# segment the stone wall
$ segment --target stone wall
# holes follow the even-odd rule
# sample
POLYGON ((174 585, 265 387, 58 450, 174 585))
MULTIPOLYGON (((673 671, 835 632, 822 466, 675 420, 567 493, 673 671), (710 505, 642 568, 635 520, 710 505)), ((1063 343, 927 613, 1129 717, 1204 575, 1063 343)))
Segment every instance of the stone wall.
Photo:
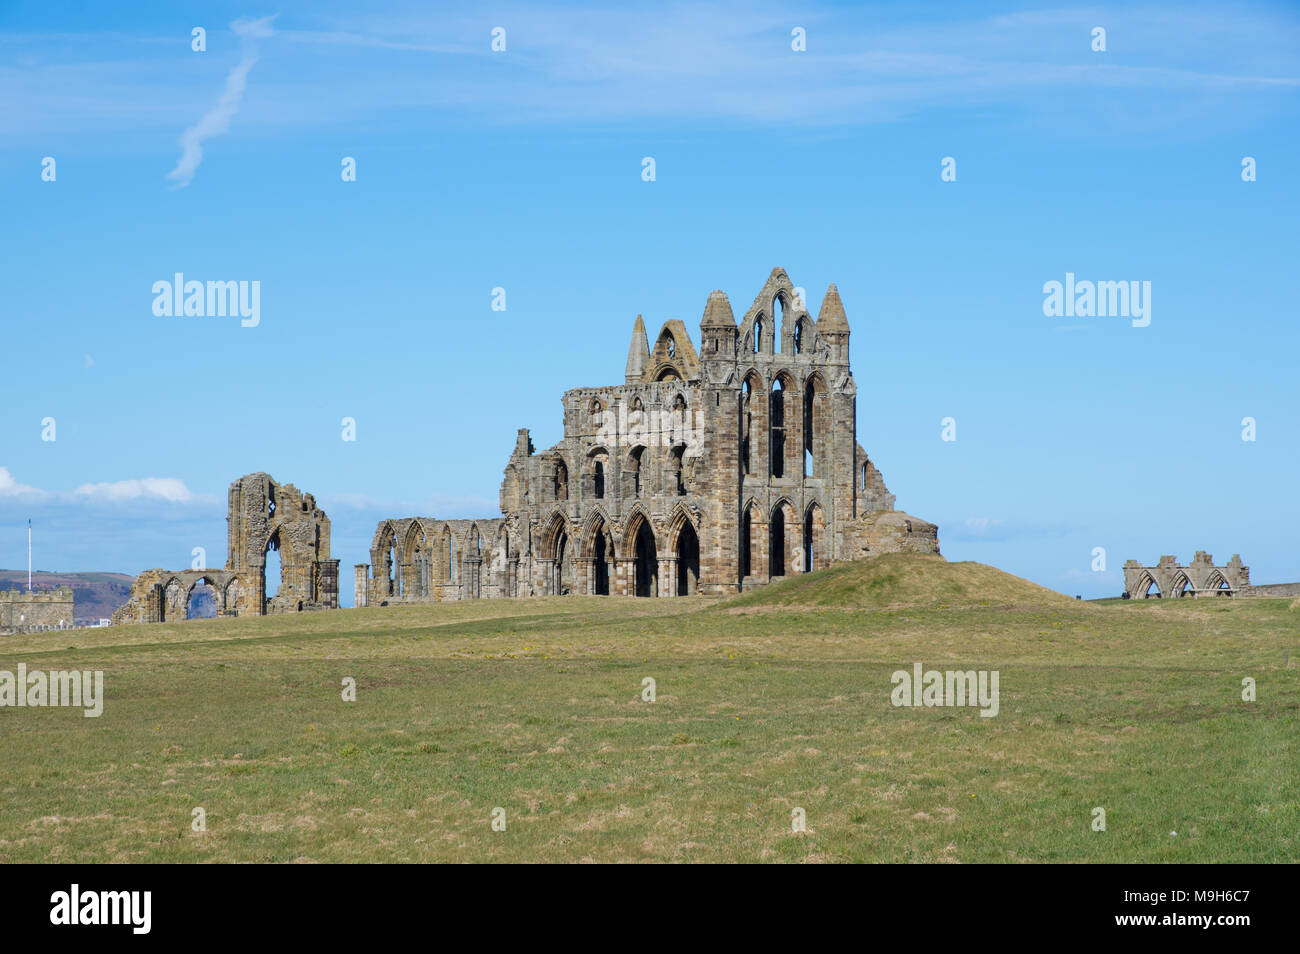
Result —
POLYGON ((63 586, 54 590, 42 591, 9 590, 0 592, 0 633, 7 634, 67 629, 74 627, 74 593, 70 587, 63 586))
POLYGON ((136 577, 128 602, 113 614, 113 624, 154 623, 187 619, 190 600, 199 588, 211 593, 218 616, 263 615, 339 608, 339 560, 329 558, 330 522, 311 495, 302 493, 291 484, 280 485, 265 473, 252 473, 232 482, 228 494, 228 556, 224 570, 195 569, 179 571, 150 569, 136 577), (278 550, 281 560, 281 577, 276 594, 267 599, 266 571, 267 553, 278 550))
POLYGON ((1170 597, 1247 595, 1251 588, 1248 567, 1243 565, 1240 556, 1235 553, 1227 565, 1216 567, 1210 554, 1205 551, 1197 551, 1191 564, 1182 565, 1174 555, 1163 555, 1155 566, 1144 566, 1132 558, 1124 564, 1124 597, 1137 599, 1170 597))

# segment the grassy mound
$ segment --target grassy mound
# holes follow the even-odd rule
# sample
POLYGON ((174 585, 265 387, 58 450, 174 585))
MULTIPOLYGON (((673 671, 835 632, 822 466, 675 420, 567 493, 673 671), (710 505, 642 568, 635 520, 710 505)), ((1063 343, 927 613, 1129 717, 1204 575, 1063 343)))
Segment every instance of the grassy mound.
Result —
POLYGON ((921 606, 1078 605, 1072 598, 984 564, 973 562, 949 562, 940 556, 897 552, 834 566, 828 569, 789 578, 735 598, 728 605, 767 606, 857 606, 881 609, 921 606))

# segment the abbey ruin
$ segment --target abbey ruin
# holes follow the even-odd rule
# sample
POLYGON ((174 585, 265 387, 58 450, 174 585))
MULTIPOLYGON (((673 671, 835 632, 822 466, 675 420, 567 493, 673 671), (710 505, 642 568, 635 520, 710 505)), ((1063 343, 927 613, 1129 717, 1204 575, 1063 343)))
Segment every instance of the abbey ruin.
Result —
POLYGON ((1239 555, 1235 554, 1223 568, 1214 566, 1212 557, 1205 551, 1196 551, 1191 564, 1181 565, 1173 554, 1162 556, 1156 565, 1148 567, 1131 558, 1123 566, 1125 588, 1123 598, 1144 599, 1151 598, 1199 596, 1228 596, 1244 594, 1250 592, 1249 568, 1243 565, 1239 555))
POLYGON ((1180 564, 1174 555, 1164 555, 1155 566, 1143 566, 1139 561, 1131 559, 1124 564, 1124 599, 1175 598, 1213 596, 1270 596, 1275 597, 1300 595, 1300 583, 1251 584, 1249 567, 1243 565, 1237 553, 1222 567, 1215 566, 1211 555, 1204 550, 1196 552, 1191 564, 1180 564))
POLYGON ((564 437, 558 444, 537 453, 526 428, 519 431, 501 484, 499 517, 454 520, 420 517, 383 520, 373 536, 369 562, 354 566, 356 606, 494 597, 576 593, 649 597, 732 593, 841 561, 894 551, 939 552, 936 526, 897 510, 880 473, 856 439, 856 386, 849 364, 849 326, 836 286, 829 286, 815 321, 783 269, 774 269, 738 325, 726 294, 712 291, 704 307, 699 352, 683 322, 670 319, 650 344, 638 315, 621 384, 571 389, 563 395, 564 437))
POLYGON ((228 494, 228 541, 226 566, 221 571, 201 568, 178 571, 150 569, 136 577, 128 602, 112 615, 113 624, 162 622, 186 619, 193 599, 201 591, 214 605, 217 616, 263 615, 338 608, 338 559, 330 559, 330 523, 324 511, 317 507, 313 495, 299 492, 292 484, 278 484, 267 473, 251 473, 231 483, 228 494), (281 565, 279 584, 273 596, 267 597, 267 562, 270 554, 278 554, 281 565))

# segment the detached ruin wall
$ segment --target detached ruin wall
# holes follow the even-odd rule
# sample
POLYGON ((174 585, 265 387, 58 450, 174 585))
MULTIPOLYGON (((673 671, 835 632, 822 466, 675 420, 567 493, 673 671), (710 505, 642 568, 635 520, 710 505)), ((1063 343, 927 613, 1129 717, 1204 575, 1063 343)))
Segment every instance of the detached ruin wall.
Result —
POLYGON ((113 624, 152 623, 186 619, 191 598, 199 588, 214 601, 217 616, 266 615, 338 608, 338 561, 329 558, 330 523, 311 495, 299 492, 292 484, 279 484, 266 473, 253 473, 231 483, 228 496, 228 556, 224 570, 147 570, 135 579, 128 602, 113 614, 113 624), (276 594, 267 599, 266 572, 267 554, 278 550, 281 563, 281 580, 276 594))

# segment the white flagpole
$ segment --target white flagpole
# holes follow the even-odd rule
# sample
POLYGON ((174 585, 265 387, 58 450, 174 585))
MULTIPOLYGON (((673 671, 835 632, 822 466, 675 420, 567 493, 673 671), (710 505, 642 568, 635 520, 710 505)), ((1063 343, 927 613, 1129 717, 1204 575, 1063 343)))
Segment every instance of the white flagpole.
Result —
POLYGON ((30 517, 28 522, 29 563, 29 592, 32 592, 32 536, 31 538, 32 531, 30 517))

